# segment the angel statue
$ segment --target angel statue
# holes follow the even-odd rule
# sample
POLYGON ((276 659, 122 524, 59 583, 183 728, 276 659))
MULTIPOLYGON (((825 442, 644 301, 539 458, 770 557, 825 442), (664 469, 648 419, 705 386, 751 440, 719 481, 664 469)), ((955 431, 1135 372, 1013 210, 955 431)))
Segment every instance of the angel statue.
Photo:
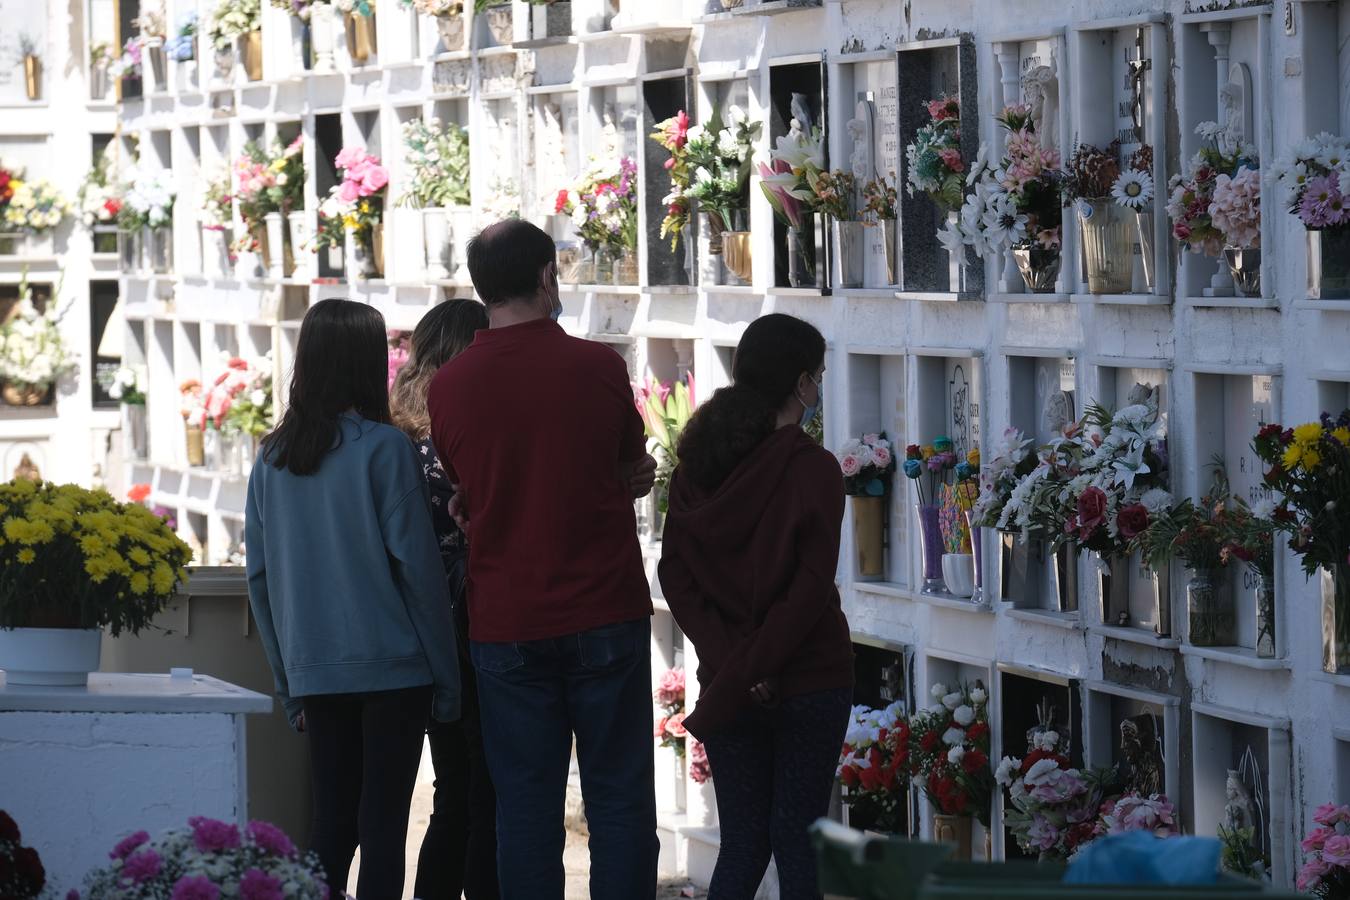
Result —
POLYGON ((1226 827, 1231 831, 1249 828, 1255 828, 1257 824, 1251 795, 1243 783, 1240 773, 1236 770, 1228 770, 1225 790, 1226 794, 1226 802, 1224 810, 1224 819, 1226 827))
POLYGON ((1153 716, 1145 714, 1122 719, 1120 726, 1122 764, 1120 768, 1122 780, 1143 796, 1162 793, 1162 762, 1157 749, 1157 734, 1153 716))

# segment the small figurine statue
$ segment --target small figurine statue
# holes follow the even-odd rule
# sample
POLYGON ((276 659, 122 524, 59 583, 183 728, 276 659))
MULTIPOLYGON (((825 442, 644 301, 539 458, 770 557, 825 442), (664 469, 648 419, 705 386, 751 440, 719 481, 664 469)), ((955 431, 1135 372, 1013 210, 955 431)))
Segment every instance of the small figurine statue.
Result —
POLYGON ((1031 69, 1022 76, 1022 88, 1024 99, 1030 110, 1030 118, 1041 147, 1048 149, 1058 149, 1059 80, 1053 65, 1043 65, 1031 69))
POLYGON ((809 137, 813 124, 807 95, 795 92, 791 95, 790 110, 792 121, 791 128, 809 137))
POLYGON ((13 474, 15 480, 23 479, 38 482, 42 480, 41 474, 39 469, 27 452, 24 452, 13 474))
POLYGON ((1058 436, 1062 434, 1065 427, 1074 421, 1073 397, 1071 393, 1061 390, 1049 392, 1046 397, 1042 417, 1042 423, 1047 433, 1053 436, 1058 436))
POLYGON ((1238 770, 1227 770, 1226 793, 1226 802, 1224 810, 1225 827, 1231 831, 1257 827, 1251 795, 1244 784, 1238 770))
POLYGON ((1126 399, 1126 405, 1144 405, 1152 407, 1157 407, 1159 388, 1146 383, 1136 383, 1130 390, 1126 399))
POLYGON ((1123 719, 1120 724, 1122 764, 1120 768, 1123 780, 1134 790, 1145 797, 1162 792, 1162 762, 1158 753, 1156 728, 1152 715, 1144 714, 1123 719))

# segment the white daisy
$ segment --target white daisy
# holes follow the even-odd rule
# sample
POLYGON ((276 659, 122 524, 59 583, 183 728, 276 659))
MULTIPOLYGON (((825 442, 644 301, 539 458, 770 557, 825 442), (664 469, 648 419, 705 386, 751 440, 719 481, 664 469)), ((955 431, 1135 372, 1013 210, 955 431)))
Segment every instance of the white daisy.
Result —
POLYGON ((1154 182, 1150 174, 1130 169, 1123 172, 1118 178, 1112 188, 1112 195, 1118 205, 1138 211, 1146 209, 1152 202, 1154 194, 1154 182))

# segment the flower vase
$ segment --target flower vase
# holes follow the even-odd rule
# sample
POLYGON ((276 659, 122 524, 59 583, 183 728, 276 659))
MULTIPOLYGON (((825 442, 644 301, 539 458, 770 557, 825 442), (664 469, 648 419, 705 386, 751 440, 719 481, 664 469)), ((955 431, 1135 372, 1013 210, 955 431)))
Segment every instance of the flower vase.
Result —
POLYGON ((884 527, 886 496, 855 495, 850 498, 854 531, 854 539, 857 556, 857 571, 860 578, 879 579, 884 576, 884 527))
POLYGON ((119 268, 123 274, 133 274, 138 270, 141 251, 140 247, 142 238, 139 229, 134 231, 118 231, 119 268))
POLYGON ((1102 623, 1109 626, 1124 627, 1130 625, 1130 569, 1131 557, 1127 554, 1113 554, 1098 557, 1102 623))
POLYGON ((377 222, 371 226, 370 235, 370 242, 371 258, 375 272, 375 277, 383 277, 385 273, 385 255, 384 226, 382 222, 377 222))
POLYGON ((311 262, 314 256, 307 250, 310 241, 309 220, 306 211, 302 209, 289 212, 286 217, 290 245, 294 260, 292 278, 308 281, 312 276, 311 262))
POLYGON ((1056 609, 1063 613, 1076 613, 1079 607, 1078 568, 1080 548, 1076 542, 1066 541, 1058 546, 1055 551, 1055 565, 1056 609))
POLYGON ((255 30, 246 33, 239 38, 239 55, 248 81, 253 82, 261 81, 263 77, 263 57, 262 34, 260 30, 255 30))
POLYGON ((359 64, 365 64, 373 54, 377 53, 375 22, 374 11, 368 16, 350 12, 343 14, 348 51, 352 62, 359 64))
POLYGON ((695 238, 694 229, 687 223, 680 231, 681 246, 683 250, 683 259, 682 266, 684 273, 684 284, 694 284, 697 277, 694 243, 695 238))
POLYGON ((984 591, 983 582, 982 537, 983 528, 975 524, 974 511, 970 509, 965 509, 963 515, 970 535, 973 559, 973 584, 970 598, 972 603, 978 606, 989 606, 989 601, 984 591))
POLYGON ((284 221, 280 212, 271 212, 264 215, 264 226, 266 231, 269 253, 266 261, 267 277, 274 280, 281 280, 284 276, 284 238, 283 229, 284 221))
POLYGON ((737 231, 723 233, 723 258, 727 271, 743 284, 750 284, 753 276, 752 234, 747 231, 737 231))
POLYGON ((933 840, 938 843, 952 844, 956 846, 949 859, 958 862, 970 862, 973 857, 973 818, 968 816, 933 814, 933 840))
POLYGON ((7 405, 15 407, 33 407, 43 405, 51 391, 51 385, 30 385, 7 381, 0 388, 0 396, 7 405))
POLYGON ((1274 576, 1258 572, 1252 569, 1252 573, 1256 576, 1255 590, 1256 612, 1256 639, 1255 650, 1257 658, 1275 658, 1277 654, 1276 632, 1277 628, 1276 611, 1276 586, 1274 576))
POLYGON ((918 521, 921 546, 923 585, 922 592, 928 594, 946 593, 947 588, 942 576, 942 557, 944 548, 940 525, 940 506, 933 504, 915 504, 915 510, 918 521))
POLYGON ((189 424, 185 424, 186 450, 186 459, 188 467, 203 467, 205 463, 205 437, 203 428, 189 424))
POLYGON ((123 404, 121 408, 124 445, 128 458, 136 460, 143 460, 147 458, 148 449, 146 415, 146 408, 144 404, 123 404))
POLYGON ((154 274, 168 274, 172 268, 172 228, 166 225, 149 229, 149 239, 148 243, 149 251, 150 267, 154 274))
POLYGON ((885 268, 886 286, 899 285, 898 273, 898 266, 897 223, 893 218, 881 221, 885 268))
POLYGON ((1135 213, 1116 204, 1110 197, 1102 198, 1083 199, 1078 202, 1078 214, 1082 233, 1085 267, 1085 277, 1090 294, 1128 294, 1132 289, 1134 237, 1139 229, 1135 213))
POLYGON ((109 85, 109 77, 107 64, 100 62, 91 66, 89 74, 90 100, 100 103, 106 99, 109 85))
POLYGON ((833 224, 835 248, 839 269, 839 286, 846 288, 862 287, 864 281, 865 243, 865 232, 863 223, 859 221, 843 221, 835 220, 833 224))
POLYGON ((204 464, 206 468, 214 472, 219 472, 223 467, 223 451, 221 433, 216 427, 208 425, 203 431, 203 442, 204 464))
POLYGON ((330 4, 317 3, 310 7, 310 39, 313 58, 313 74, 329 74, 335 71, 334 53, 336 48, 337 14, 330 4))
POLYGON ((1136 227, 1140 250, 1143 275, 1147 293, 1154 293, 1156 289, 1154 226, 1154 214, 1150 212, 1135 211, 1136 227))
POLYGON ((232 47, 216 47, 213 58, 215 67, 213 79, 221 84, 229 84, 233 82, 236 57, 236 50, 232 47))
POLYGON ((1243 297, 1261 297, 1261 252, 1259 248, 1240 248, 1231 246, 1224 248, 1224 258, 1230 273, 1235 290, 1243 297))
POLYGON ((0 668, 4 669, 8 685, 78 687, 86 685, 89 673, 99 670, 101 656, 102 628, 87 629, 74 627, 36 628, 20 627, 0 630, 0 668))
POLYGON ((425 254, 424 259, 426 277, 430 280, 445 280, 450 278, 446 263, 449 253, 448 219, 444 208, 431 207, 422 210, 425 254))
POLYGON ((721 213, 714 211, 708 211, 704 213, 709 237, 709 255, 722 255, 724 246, 723 235, 727 228, 727 224, 721 213))
POLYGON ((636 285, 638 281, 638 262, 636 249, 626 247, 617 252, 617 257, 614 264, 614 279, 613 283, 617 286, 623 286, 636 285))
POLYGON ((118 230, 115 225, 107 224, 93 226, 91 233, 92 252, 96 254, 106 254, 115 256, 118 252, 118 230))
POLYGON ((163 93, 167 88, 167 65, 163 38, 152 38, 146 40, 142 46, 143 62, 143 71, 148 73, 147 88, 150 93, 163 93))
POLYGON ((1350 565, 1343 563, 1321 568, 1323 667, 1324 671, 1334 674, 1350 674, 1350 565))
POLYGON ((1045 559, 1045 542, 1034 538, 1024 539, 1020 532, 999 531, 1000 551, 998 561, 999 599, 1005 602, 1011 602, 1015 608, 1035 608, 1039 606, 1039 594, 1040 574, 1043 570, 1045 559))
POLYGON ((42 77, 43 67, 41 58, 35 54, 24 54, 23 61, 25 76, 25 83, 27 99, 31 101, 39 101, 42 97, 42 77))
POLYGON ((1188 639, 1191 646, 1204 647, 1232 646, 1236 639, 1236 619, 1231 596, 1224 591, 1222 584, 1212 571, 1205 570, 1192 571, 1187 587, 1188 639))
POLYGON ((817 244, 814 223, 814 215, 803 216, 803 225, 799 228, 789 227, 787 233, 788 267, 788 279, 790 287, 799 288, 823 287, 822 273, 818 264, 817 244))
POLYGON ((442 52, 454 52, 464 49, 465 41, 465 18, 463 14, 434 17, 440 37, 442 46, 442 52))
POLYGON ((943 553, 941 565, 943 578, 949 594, 960 599, 973 599, 974 587, 974 554, 961 554, 943 553))
POLYGON ((1322 229, 1311 229, 1307 231, 1307 248, 1308 298, 1313 299, 1350 299, 1350 224, 1322 229))
POLYGON ((1014 248, 1012 254, 1027 291, 1038 294, 1053 293, 1056 289, 1061 266, 1061 252, 1059 247, 1048 248, 1034 243, 1028 246, 1014 248))
POLYGON ((614 274, 614 259, 613 252, 607 245, 596 248, 594 255, 595 261, 594 284, 599 285, 613 284, 614 274))

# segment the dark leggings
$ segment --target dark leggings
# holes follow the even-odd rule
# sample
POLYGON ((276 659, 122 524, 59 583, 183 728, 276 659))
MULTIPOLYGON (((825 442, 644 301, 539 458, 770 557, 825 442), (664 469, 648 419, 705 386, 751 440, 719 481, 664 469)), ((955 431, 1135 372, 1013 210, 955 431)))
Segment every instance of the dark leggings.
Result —
POLYGON ((827 812, 851 706, 852 690, 840 689, 788 698, 775 708, 752 707, 736 724, 709 736, 704 743, 712 771, 720 825, 720 851, 709 889, 709 900, 752 900, 772 857, 777 868, 781 900, 818 900, 817 867, 807 828, 827 812))
POLYGON ((315 803, 315 818, 312 847, 318 855, 333 896, 343 896, 355 850, 359 844, 362 855, 357 894, 362 900, 401 900, 406 866, 405 848, 409 811, 432 701, 431 686, 380 692, 305 696, 303 702, 306 732, 309 738, 315 803))
MULTIPOLYGON (((495 793, 489 776, 483 746, 476 681, 468 650, 462 649, 459 655, 462 691, 461 719, 453 723, 432 723, 427 730, 435 776, 434 807, 419 855, 414 896, 423 900, 498 900, 500 894, 497 872, 495 793)), ((467 622, 460 633, 467 631, 467 622)))

